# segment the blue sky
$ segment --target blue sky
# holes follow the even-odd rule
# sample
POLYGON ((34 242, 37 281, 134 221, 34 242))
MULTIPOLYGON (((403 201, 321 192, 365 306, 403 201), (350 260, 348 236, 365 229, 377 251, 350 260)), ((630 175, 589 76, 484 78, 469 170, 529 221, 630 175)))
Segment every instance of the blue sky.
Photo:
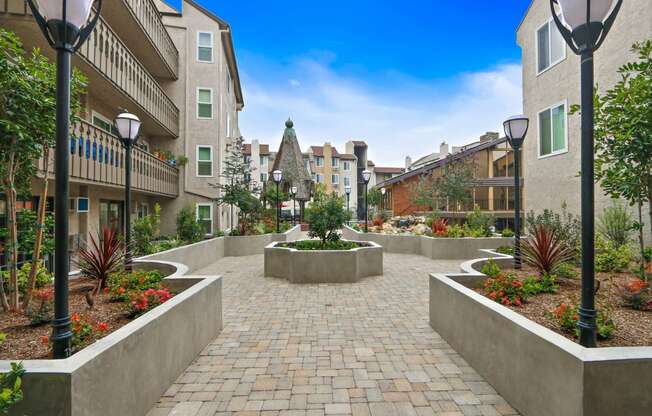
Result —
MULTIPOLYGON (((521 112, 520 48, 516 45, 515 31, 531 0, 422 0, 410 1, 332 0, 328 2, 300 1, 225 0, 221 1, 198 0, 201 4, 232 24, 246 104, 239 123, 246 140, 258 139, 276 146, 280 141, 284 121, 289 115, 293 118, 303 148, 328 141, 343 149, 343 143, 352 138, 369 142, 371 157, 379 164, 400 165, 407 154, 415 158, 435 150, 443 139, 452 144, 462 144, 472 141, 486 131, 497 131, 505 117, 521 112)), ((180 1, 169 1, 178 8, 180 1)))

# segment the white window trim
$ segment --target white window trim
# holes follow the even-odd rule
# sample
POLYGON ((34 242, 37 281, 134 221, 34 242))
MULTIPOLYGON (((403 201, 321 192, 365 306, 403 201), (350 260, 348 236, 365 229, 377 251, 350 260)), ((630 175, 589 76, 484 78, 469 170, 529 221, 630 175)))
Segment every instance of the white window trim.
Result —
POLYGON ((351 180, 350 176, 344 176, 344 185, 345 187, 349 186, 350 188, 351 184, 351 180), (348 180, 348 185, 347 183, 348 180))
POLYGON ((214 62, 215 49, 214 48, 214 36, 213 32, 203 31, 198 31, 197 34, 196 61, 199 63, 213 64, 214 62), (211 60, 209 61, 200 60, 199 55, 199 48, 202 47, 206 47, 200 45, 200 37, 202 34, 206 34, 210 35, 211 43, 210 41, 211 55, 211 60))
POLYGON ((548 67, 542 70, 539 70, 539 47, 538 34, 541 28, 549 24, 548 36, 548 40, 550 48, 548 55, 549 55, 549 60, 552 50, 552 33, 551 28, 558 29, 552 18, 546 22, 542 24, 536 29, 534 34, 535 40, 535 47, 536 51, 535 62, 536 73, 537 77, 542 74, 548 71, 562 62, 567 58, 567 46, 564 40, 563 45, 563 56, 555 62, 550 61, 548 67))
POLYGON ((323 156, 316 156, 315 159, 315 165, 318 167, 323 167, 325 162, 323 156), (318 162, 321 161, 321 164, 318 162))
POLYGON ((336 157, 331 157, 331 161, 332 167, 337 168, 339 168, 340 164, 340 159, 336 157))
POLYGON ((324 179, 322 174, 318 173, 316 174, 315 175, 315 182, 319 184, 324 183, 324 179))
POLYGON ((346 172, 350 172, 351 170, 351 163, 352 162, 344 160, 346 161, 343 161, 343 170, 346 172), (347 169, 347 165, 348 163, 348 167, 347 169))
POLYGON ((196 221, 200 221, 199 214, 199 208, 208 206, 210 210, 210 225, 211 225, 209 234, 205 234, 206 236, 213 235, 214 233, 214 221, 213 204, 209 203, 197 203, 196 206, 196 221))
MULTIPOLYGON (((205 178, 210 178, 214 177, 214 159, 213 146, 211 145, 197 145, 196 148, 196 177, 205 178), (200 148, 209 148, 211 152, 210 151, 211 174, 209 175, 200 175, 199 172, 199 162, 200 164, 199 156, 199 152, 200 148)), ((208 162, 210 161, 205 160, 200 161, 203 162, 208 162)))
POLYGON ((331 181, 333 185, 338 185, 338 187, 340 183, 339 178, 340 175, 338 174, 332 174, 331 177, 331 181), (337 181, 333 181, 333 179, 337 179, 337 181))
MULTIPOLYGON (((569 143, 569 136, 568 113, 568 107, 567 100, 563 100, 546 108, 541 109, 536 113, 537 125, 537 159, 544 159, 556 156, 563 154, 568 153, 569 143), (541 134, 540 115, 542 112, 549 111, 562 105, 564 106, 564 113, 565 135, 565 147, 560 150, 551 152, 550 154, 544 155, 541 154, 541 134)), ((554 136, 550 139, 554 141, 554 136)), ((552 122, 552 113, 551 115, 551 124, 552 122)), ((551 132, 553 131, 551 128, 551 132)))
POLYGON ((196 96, 196 118, 202 120, 213 120, 214 116, 214 101, 213 90, 212 88, 204 87, 197 87, 196 96), (199 94, 201 90, 206 91, 210 91, 211 116, 209 117, 201 117, 199 114, 199 105, 202 104, 210 104, 208 103, 200 103, 199 98, 199 94))

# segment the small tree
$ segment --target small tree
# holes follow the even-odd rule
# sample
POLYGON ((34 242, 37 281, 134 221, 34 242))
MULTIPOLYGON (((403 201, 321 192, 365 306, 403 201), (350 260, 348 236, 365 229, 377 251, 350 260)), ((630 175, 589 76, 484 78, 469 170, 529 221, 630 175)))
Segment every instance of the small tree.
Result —
POLYGON ((344 208, 344 199, 335 193, 329 195, 320 190, 315 193, 313 201, 306 211, 306 217, 309 222, 309 236, 313 238, 319 238, 323 246, 330 242, 336 242, 340 240, 339 231, 350 218, 350 213, 344 208))
POLYGON ((178 239, 187 243, 194 243, 200 241, 203 235, 202 227, 196 217, 196 215, 192 207, 188 206, 182 209, 178 212, 176 222, 178 239))
POLYGON ((421 178, 417 184, 412 189, 412 199, 413 203, 419 206, 425 206, 434 211, 442 210, 447 206, 456 207, 461 204, 466 204, 472 200, 472 194, 475 172, 475 166, 474 159, 460 159, 445 163, 440 170, 435 170, 421 178))

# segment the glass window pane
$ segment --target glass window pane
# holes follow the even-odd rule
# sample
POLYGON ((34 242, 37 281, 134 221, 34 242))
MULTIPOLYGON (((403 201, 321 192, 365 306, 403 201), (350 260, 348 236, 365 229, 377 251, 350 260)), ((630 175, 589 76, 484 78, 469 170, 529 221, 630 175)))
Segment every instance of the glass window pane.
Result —
POLYGON ((552 118, 553 140, 552 151, 555 152, 564 150, 566 147, 566 136, 565 132, 566 128, 565 123, 565 105, 560 106, 552 110, 552 118))
POLYGON ((201 221, 202 220, 210 219, 210 206, 199 206, 198 209, 198 217, 201 221))
POLYGON ((198 159, 201 161, 210 161, 211 159, 211 148, 207 147, 200 147, 198 151, 198 159))
POLYGON ((198 50, 198 60, 204 62, 211 62, 213 58, 212 57, 212 48, 208 47, 199 47, 198 50))
POLYGON ((565 49, 565 42, 558 28, 554 25, 553 25, 550 42, 550 50, 551 48, 550 57, 551 63, 560 61, 563 58, 565 49))
POLYGON ((212 102, 211 91, 209 90, 204 90, 200 89, 198 93, 198 102, 203 103, 210 103, 212 102))
POLYGON ((205 176, 212 176, 212 163, 210 162, 199 162, 198 165, 198 175, 205 176))
POLYGON ((547 24, 537 31, 538 45, 538 70, 542 71, 549 67, 550 63, 549 56, 550 51, 549 48, 549 27, 547 24))
POLYGON ((200 33, 199 36, 199 45, 202 46, 211 47, 212 45, 212 35, 209 33, 200 33))
POLYGON ((212 105, 210 104, 204 104, 200 103, 198 106, 198 116, 202 118, 212 118, 212 105))
POLYGON ((550 110, 545 110, 539 114, 539 121, 540 153, 541 156, 546 155, 552 153, 551 142, 551 121, 550 110))

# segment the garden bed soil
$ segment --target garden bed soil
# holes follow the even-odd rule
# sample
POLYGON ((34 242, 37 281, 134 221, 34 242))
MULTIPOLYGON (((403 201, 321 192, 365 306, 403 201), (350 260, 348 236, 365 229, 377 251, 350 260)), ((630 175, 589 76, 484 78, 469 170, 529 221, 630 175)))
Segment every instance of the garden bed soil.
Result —
MULTIPOLYGON (((596 273, 596 278, 600 286, 596 299, 598 309, 611 308, 610 315, 616 327, 613 337, 607 340, 598 340, 598 347, 652 346, 652 311, 639 311, 623 306, 616 288, 636 278, 635 274, 627 273, 596 273)), ((553 310, 562 302, 579 304, 581 299, 581 279, 577 279, 557 278, 558 289, 556 293, 543 293, 530 297, 521 307, 507 306, 512 310, 539 324, 544 326, 576 342, 577 340, 573 335, 561 330, 556 320, 548 313, 553 310)), ((504 273, 513 273, 522 279, 538 275, 536 270, 524 265, 522 270, 504 269, 504 273)), ((484 289, 476 289, 479 294, 486 295, 484 289)), ((576 269, 575 271, 580 275, 580 270, 576 269)))
POLYGON ((281 243, 276 247, 295 249, 301 251, 347 251, 359 248, 372 247, 372 245, 364 242, 355 242, 343 240, 335 243, 329 243, 325 246, 322 246, 320 240, 303 240, 301 241, 297 241, 285 243, 281 243))
MULTIPOLYGON (((52 328, 51 324, 46 324, 35 326, 30 325, 29 319, 23 313, 0 313, 0 333, 6 333, 6 339, 0 346, 0 360, 22 360, 45 359, 51 358, 51 349, 49 344, 44 342, 42 338, 51 336, 52 328)), ((108 324, 108 330, 103 334, 106 336, 132 321, 127 314, 125 304, 120 302, 110 302, 109 294, 101 293, 95 296, 93 309, 89 309, 85 297, 86 289, 92 284, 87 280, 79 279, 70 282, 69 308, 71 316, 75 313, 87 318, 95 325, 101 322, 108 324)), ((90 340, 77 349, 81 350, 95 341, 90 340)))

